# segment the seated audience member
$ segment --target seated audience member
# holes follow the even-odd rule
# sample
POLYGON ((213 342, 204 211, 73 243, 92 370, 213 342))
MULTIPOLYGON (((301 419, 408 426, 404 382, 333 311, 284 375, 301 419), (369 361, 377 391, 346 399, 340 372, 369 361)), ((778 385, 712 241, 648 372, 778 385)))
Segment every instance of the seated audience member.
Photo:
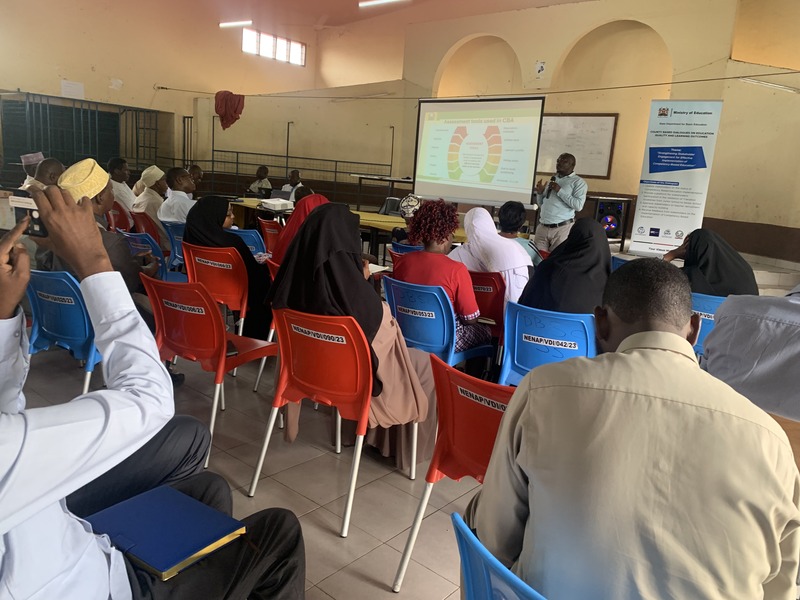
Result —
POLYGON ((107 167, 111 179, 111 183, 114 194, 115 200, 124 206, 128 211, 132 211, 136 198, 134 193, 127 183, 130 177, 130 171, 127 163, 124 158, 116 157, 109 160, 107 167))
POLYGON ((767 412, 800 422, 800 370, 798 366, 798 351, 800 347, 800 285, 784 297, 733 296, 725 300, 714 315, 714 327, 704 339, 701 366, 711 374, 728 384, 767 412))
POLYGON ((518 233, 527 219, 525 206, 521 202, 515 201, 508 201, 499 209, 498 216, 501 236, 510 239, 521 245, 531 258, 534 267, 541 261, 541 256, 537 253, 532 239, 519 237, 518 233))
MULTIPOLYGON (((343 205, 326 203, 312 211, 297 233, 282 263, 270 296, 273 308, 287 308, 313 314, 338 316, 349 315, 357 321, 372 349, 374 378, 369 418, 370 431, 366 442, 379 448, 384 455, 394 455, 400 468, 407 468, 410 455, 410 426, 391 433, 384 428, 420 421, 418 461, 430 457, 435 433, 435 418, 427 419, 434 407, 429 405, 433 392, 429 354, 407 348, 401 332, 388 307, 366 280, 358 231, 358 218, 343 205)), ((296 435, 299 406, 290 402, 287 423, 287 436, 290 440, 296 435)))
POLYGON ((269 169, 263 165, 258 167, 256 174, 256 180, 249 186, 248 191, 252 193, 259 194, 262 189, 271 189, 272 185, 268 178, 269 169))
POLYGON ((39 163, 45 159, 45 158, 42 152, 35 152, 26 154, 20 156, 20 162, 26 175, 26 178, 20 186, 21 189, 27 189, 33 182, 35 178, 35 172, 39 163))
POLYGON ((195 192, 190 192, 187 196, 191 199, 198 199, 198 192, 199 188, 204 176, 204 171, 200 166, 196 164, 192 164, 187 170, 194 184, 195 188, 195 192))
POLYGON ((46 158, 39 163, 36 168, 33 180, 29 183, 23 185, 20 189, 28 190, 31 188, 43 189, 48 185, 56 185, 59 178, 64 171, 64 166, 58 159, 52 158, 46 158))
POLYGON ((137 197, 133 207, 132 212, 139 213, 145 213, 151 218, 159 232, 159 238, 157 241, 162 249, 169 251, 170 247, 169 238, 162 224, 158 217, 158 210, 164 202, 164 198, 167 188, 165 173, 154 165, 147 168, 143 171, 139 183, 143 185, 143 190, 137 197))
POLYGON ((303 185, 300 179, 300 175, 299 170, 295 169, 290 172, 288 183, 282 186, 281 191, 286 192, 291 192, 289 199, 291 201, 295 201, 295 190, 303 185))
POLYGON ((697 229, 688 235, 681 246, 663 255, 663 260, 683 259, 684 264, 682 269, 689 279, 693 292, 716 296, 741 295, 758 295, 759 291, 752 268, 739 253, 718 234, 708 229, 697 229))
POLYGON ((414 215, 422 203, 421 198, 413 194, 409 194, 401 200, 398 209, 401 217, 403 217, 406 223, 406 228, 402 228, 398 227, 392 230, 392 241, 407 245, 417 245, 408 238, 407 228, 409 228, 414 215))
MULTIPOLYGON (((320 194, 306 195, 297 200, 294 209, 285 226, 280 233, 272 254, 272 260, 278 264, 282 263, 287 250, 292 241, 303 224, 311 212, 319 206, 329 203, 328 199, 324 196, 320 194)), ((309 188, 301 187, 298 191, 305 190, 309 188)))
POLYGON ((233 224, 233 216, 228 199, 215 196, 207 196, 195 202, 187 217, 183 241, 200 246, 216 248, 235 248, 243 260, 247 272, 248 282, 248 306, 243 331, 243 336, 267 340, 272 319, 271 310, 265 301, 270 285, 270 277, 267 265, 258 263, 242 237, 224 230, 233 224))
POLYGON ((159 220, 163 221, 185 223, 189 210, 194 206, 195 201, 190 198, 189 194, 195 190, 195 184, 193 179, 186 169, 175 167, 168 170, 166 174, 166 183, 171 191, 168 195, 165 201, 158 210, 157 215, 159 220))
POLYGON ((282 509, 269 509, 243 519, 248 533, 165 582, 130 561, 102 535, 95 535, 88 524, 79 518, 164 483, 230 515, 232 504, 230 489, 222 476, 200 472, 209 443, 208 430, 192 419, 175 417, 172 389, 154 340, 137 313, 119 274, 113 271, 86 197, 79 204, 53 186, 32 192, 56 252, 75 267, 94 328, 96 344, 102 354, 107 389, 89 392, 67 403, 27 410, 22 389, 28 370, 25 318, 19 307, 30 275, 28 256, 18 241, 26 222, 0 240, 0 353, 0 437, 4 445, 0 479, 0 585, 6 598, 57 598, 65 600, 116 598, 303 598, 305 582, 304 546, 300 526, 293 514, 282 509), (184 461, 166 460, 178 449, 187 452, 184 461), (170 431, 174 438, 164 438, 164 430, 170 431))
POLYGON ((415 215, 410 227, 409 235, 412 239, 420 241, 424 246, 424 251, 406 253, 394 268, 394 277, 399 280, 416 284, 443 287, 452 303, 456 317, 456 344, 455 351, 459 352, 491 341, 491 333, 488 326, 477 322, 480 313, 467 267, 447 256, 452 244, 453 235, 458 227, 457 207, 442 200, 424 202, 415 215))
POLYGON ((603 355, 541 366, 531 371, 520 383, 503 417, 482 488, 468 509, 468 521, 488 550, 549 600, 645 598, 719 599, 736 598, 795 599, 800 551, 800 477, 786 435, 772 418, 724 383, 698 368, 692 347, 699 331, 699 317, 692 313, 691 289, 680 270, 652 257, 628 262, 610 275, 601 306, 595 309, 597 339, 603 355))
POLYGON ((516 302, 528 282, 529 276, 529 267, 532 267, 532 261, 525 251, 517 244, 498 234, 493 220, 490 214, 485 208, 477 207, 466 212, 464 223, 467 238, 467 242, 451 251, 448 256, 452 259, 462 263, 471 271, 484 272, 500 272, 506 284, 505 295, 506 301, 516 302))
POLYGON ((566 239, 545 259, 539 264, 519 299, 520 304, 534 308, 559 312, 585 314, 590 313, 600 304, 606 283, 611 270, 611 256, 606 234, 602 226, 591 218, 582 218, 575 222, 566 239))

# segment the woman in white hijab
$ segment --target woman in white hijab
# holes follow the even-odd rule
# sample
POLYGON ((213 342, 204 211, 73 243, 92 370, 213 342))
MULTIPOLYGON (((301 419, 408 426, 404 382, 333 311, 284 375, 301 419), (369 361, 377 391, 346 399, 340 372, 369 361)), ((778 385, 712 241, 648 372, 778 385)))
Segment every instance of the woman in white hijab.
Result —
POLYGON ((471 271, 501 273, 506 283, 506 301, 516 302, 529 279, 529 269, 532 265, 531 258, 521 246, 512 240, 500 236, 489 212, 481 207, 476 207, 466 213, 464 223, 467 239, 466 243, 450 252, 449 257, 464 264, 471 271))

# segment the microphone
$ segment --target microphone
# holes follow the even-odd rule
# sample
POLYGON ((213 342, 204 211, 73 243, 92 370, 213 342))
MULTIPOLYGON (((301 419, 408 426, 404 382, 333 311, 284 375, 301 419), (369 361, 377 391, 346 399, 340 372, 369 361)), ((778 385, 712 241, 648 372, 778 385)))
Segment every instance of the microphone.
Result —
MULTIPOLYGON (((551 186, 548 183, 547 189, 548 187, 547 192, 545 196, 545 198, 549 198, 550 194, 552 190, 551 186)), ((556 181, 556 179, 555 175, 550 178, 550 182, 552 183, 556 181)))

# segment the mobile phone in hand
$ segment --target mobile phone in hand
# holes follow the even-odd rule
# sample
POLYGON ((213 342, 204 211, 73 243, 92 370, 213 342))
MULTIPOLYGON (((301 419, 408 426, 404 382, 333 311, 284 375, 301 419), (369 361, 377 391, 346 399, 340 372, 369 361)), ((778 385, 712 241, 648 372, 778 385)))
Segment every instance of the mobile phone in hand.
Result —
POLYGON ((9 204, 14 210, 16 223, 18 223, 27 216, 31 218, 24 232, 27 235, 37 237, 47 237, 48 233, 42 221, 37 207, 27 191, 16 189, 9 190, 13 194, 9 198, 9 204))

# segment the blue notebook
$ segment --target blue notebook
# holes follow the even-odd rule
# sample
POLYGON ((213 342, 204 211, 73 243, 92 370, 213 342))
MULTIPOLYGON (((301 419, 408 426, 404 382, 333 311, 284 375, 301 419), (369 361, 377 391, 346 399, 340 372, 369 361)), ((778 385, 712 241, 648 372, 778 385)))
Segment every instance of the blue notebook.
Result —
POLYGON ((168 486, 161 486, 94 514, 86 519, 91 525, 94 531, 108 535, 113 545, 125 554, 132 562, 158 576, 164 581, 172 577, 182 570, 245 533, 244 524, 168 486))

